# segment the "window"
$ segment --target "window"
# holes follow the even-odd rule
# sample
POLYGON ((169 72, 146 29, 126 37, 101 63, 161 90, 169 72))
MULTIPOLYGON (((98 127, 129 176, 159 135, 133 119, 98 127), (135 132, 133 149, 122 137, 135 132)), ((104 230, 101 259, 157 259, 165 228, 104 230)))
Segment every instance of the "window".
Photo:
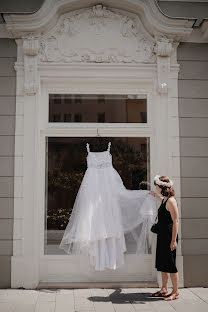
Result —
MULTIPOLYGON (((113 159, 113 165, 120 175, 127 189, 149 189, 150 181, 149 146, 149 138, 141 137, 46 137, 47 141, 46 162, 46 203, 45 223, 46 225, 45 254, 63 254, 58 247, 71 214, 75 199, 87 167, 86 156, 87 156, 86 143, 90 143, 90 150, 95 152, 107 150, 109 140, 112 142, 110 151, 113 159)), ((131 237, 127 237, 127 253, 134 253, 136 246, 132 244, 131 237)))
POLYGON ((61 120, 61 114, 53 114, 53 121, 56 122, 60 122, 61 120))
POLYGON ((75 113, 74 116, 74 121, 77 122, 81 122, 82 120, 82 114, 80 113, 75 113))
POLYGON ((105 112, 101 112, 103 113, 98 113, 97 116, 97 121, 100 122, 105 122, 105 112))
POLYGON ((71 122, 72 120, 72 115, 70 114, 64 114, 64 121, 67 122, 71 122))
POLYGON ((110 123, 147 123, 147 100, 146 96, 134 95, 106 95, 98 94, 100 95, 92 94, 49 94, 49 122, 82 122, 91 123, 95 122, 110 123), (64 118, 53 118, 54 114, 59 114, 62 116, 68 115, 74 116, 74 120, 70 119, 70 117, 64 118))

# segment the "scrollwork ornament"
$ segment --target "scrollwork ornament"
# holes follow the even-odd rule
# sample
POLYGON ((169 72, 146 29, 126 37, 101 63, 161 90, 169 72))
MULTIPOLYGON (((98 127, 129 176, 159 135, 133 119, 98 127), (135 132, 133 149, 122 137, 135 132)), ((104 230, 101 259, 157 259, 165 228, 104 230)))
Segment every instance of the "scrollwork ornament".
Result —
POLYGON ((165 37, 162 37, 158 39, 154 50, 155 50, 155 53, 159 56, 163 56, 163 57, 167 56, 167 57, 171 55, 172 51, 172 41, 169 39, 165 37))
POLYGON ((65 14, 60 17, 55 27, 42 36, 40 40, 40 47, 39 62, 83 63, 155 63, 156 56, 153 50, 154 44, 153 38, 147 33, 138 17, 133 17, 120 12, 120 10, 104 7, 100 4, 89 8, 77 10, 65 14))
POLYGON ((39 50, 39 38, 35 37, 31 35, 25 38, 23 38, 23 50, 24 54, 30 56, 34 56, 38 54, 39 50))
POLYGON ((25 79, 24 86, 25 94, 30 95, 35 95, 38 91, 39 83, 38 79, 37 58, 39 51, 39 38, 32 36, 34 35, 30 35, 28 36, 23 38, 23 43, 24 63, 24 81, 25 79))

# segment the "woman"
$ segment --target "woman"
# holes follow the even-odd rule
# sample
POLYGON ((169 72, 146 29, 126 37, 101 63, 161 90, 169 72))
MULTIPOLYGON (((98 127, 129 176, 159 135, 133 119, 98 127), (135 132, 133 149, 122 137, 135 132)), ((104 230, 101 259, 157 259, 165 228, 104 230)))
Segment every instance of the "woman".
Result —
POLYGON ((156 187, 157 193, 150 191, 150 194, 162 201, 160 206, 158 209, 158 220, 159 232, 157 236, 156 259, 155 266, 158 271, 161 271, 162 281, 162 286, 160 290, 152 294, 152 296, 157 297, 164 297, 164 300, 173 300, 179 298, 178 285, 178 278, 179 280, 178 271, 176 265, 176 251, 178 240, 178 230, 179 218, 177 202, 175 198, 174 199, 175 193, 173 186, 173 182, 166 176, 162 176, 156 175, 154 179, 154 184, 156 187), (172 292, 168 295, 168 282, 169 274, 171 279, 173 288, 172 292))

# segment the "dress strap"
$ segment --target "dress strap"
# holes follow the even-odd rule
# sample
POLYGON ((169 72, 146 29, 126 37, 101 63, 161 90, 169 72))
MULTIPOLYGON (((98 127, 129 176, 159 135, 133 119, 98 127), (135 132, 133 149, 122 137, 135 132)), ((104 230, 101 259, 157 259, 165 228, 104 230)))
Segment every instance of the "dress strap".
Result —
POLYGON ((86 144, 87 150, 88 154, 90 152, 89 143, 86 144))
POLYGON ((169 198, 169 196, 165 201, 164 198, 162 199, 164 200, 163 203, 166 204, 169 198))
POLYGON ((110 151, 111 142, 109 142, 108 145, 108 149, 106 150, 110 151))

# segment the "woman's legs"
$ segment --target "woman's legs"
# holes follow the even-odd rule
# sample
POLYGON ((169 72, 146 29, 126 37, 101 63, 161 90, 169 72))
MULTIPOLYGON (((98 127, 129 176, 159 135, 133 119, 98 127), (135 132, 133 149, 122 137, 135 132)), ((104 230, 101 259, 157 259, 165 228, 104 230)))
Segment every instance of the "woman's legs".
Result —
POLYGON ((169 290, 168 289, 168 283, 169 273, 165 272, 161 272, 162 276, 162 288, 161 289, 165 291, 169 290))
POLYGON ((172 282, 173 289, 170 295, 166 298, 164 299, 166 300, 170 300, 177 299, 179 294, 178 289, 178 283, 179 277, 178 272, 176 273, 170 273, 170 277, 172 282))
POLYGON ((178 292, 178 283, 179 277, 178 272, 176 273, 170 273, 170 275, 173 287, 173 292, 176 293, 178 292))
POLYGON ((168 283, 169 273, 165 272, 161 272, 162 282, 162 286, 160 290, 155 293, 152 294, 152 296, 166 296, 168 292, 168 283))

